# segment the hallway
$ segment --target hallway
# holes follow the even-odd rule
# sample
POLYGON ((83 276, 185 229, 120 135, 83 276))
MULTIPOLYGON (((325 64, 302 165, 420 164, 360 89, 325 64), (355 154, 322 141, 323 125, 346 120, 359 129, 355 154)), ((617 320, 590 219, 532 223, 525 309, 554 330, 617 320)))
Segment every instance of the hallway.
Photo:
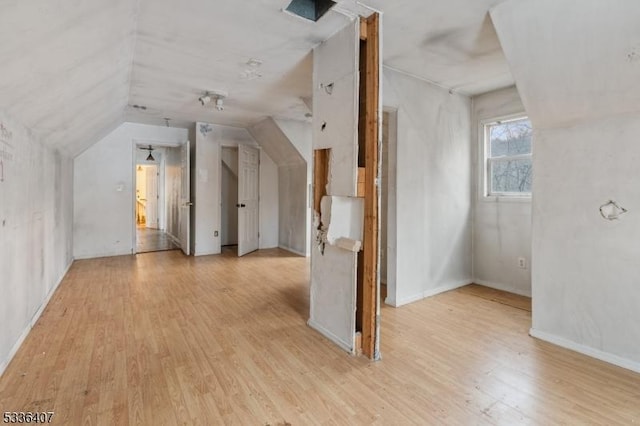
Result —
POLYGON ((157 229, 147 228, 143 225, 141 226, 137 226, 136 231, 136 253, 141 253, 170 250, 179 249, 179 246, 170 238, 166 232, 157 229))

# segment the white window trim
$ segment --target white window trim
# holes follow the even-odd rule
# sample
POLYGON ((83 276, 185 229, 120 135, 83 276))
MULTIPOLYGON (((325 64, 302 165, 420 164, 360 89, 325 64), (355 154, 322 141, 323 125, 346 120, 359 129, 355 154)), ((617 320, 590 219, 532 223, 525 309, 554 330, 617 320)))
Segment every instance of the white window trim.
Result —
MULTIPOLYGON (((487 202, 503 202, 530 203, 532 199, 532 193, 490 193, 489 186, 490 167, 492 162, 488 155, 489 145, 487 142, 488 138, 488 126, 500 122, 516 121, 522 119, 530 119, 524 111, 522 112, 479 120, 478 126, 479 150, 479 168, 478 184, 479 200, 487 202)), ((520 155, 497 157, 492 161, 506 161, 521 158, 532 158, 532 154, 520 154, 520 155)))

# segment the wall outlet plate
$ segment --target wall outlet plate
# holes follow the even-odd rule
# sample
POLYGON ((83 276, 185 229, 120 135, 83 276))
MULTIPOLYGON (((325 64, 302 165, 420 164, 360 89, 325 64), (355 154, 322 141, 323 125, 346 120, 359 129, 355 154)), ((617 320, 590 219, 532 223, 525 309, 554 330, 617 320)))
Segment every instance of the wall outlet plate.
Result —
POLYGON ((526 269, 527 265, 526 260, 526 258, 522 257, 520 257, 517 259, 518 263, 518 267, 522 269, 526 269))

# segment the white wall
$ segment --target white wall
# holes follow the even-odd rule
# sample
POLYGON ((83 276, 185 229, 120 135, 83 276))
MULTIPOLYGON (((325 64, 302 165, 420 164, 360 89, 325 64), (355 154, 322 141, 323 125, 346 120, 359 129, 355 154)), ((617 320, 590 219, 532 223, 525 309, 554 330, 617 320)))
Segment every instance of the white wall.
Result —
POLYGON ((278 168, 274 161, 263 151, 261 151, 260 176, 260 237, 259 248, 269 248, 278 247, 279 223, 279 199, 278 176, 278 168))
POLYGON ((482 183, 484 169, 483 160, 483 132, 479 122, 514 114, 526 114, 516 88, 511 87, 478 96, 472 99, 472 114, 471 131, 473 170, 473 204, 474 208, 473 227, 473 275, 475 283, 531 297, 531 199, 488 198, 483 196, 482 183), (527 265, 526 269, 519 268, 517 261, 519 257, 525 257, 527 265))
POLYGON ((490 13, 527 111, 534 125, 532 261, 533 317, 532 335, 640 372, 640 219, 640 145, 638 140, 640 133, 640 66, 638 41, 640 37, 640 3, 634 1, 584 2, 576 13, 575 2, 566 0, 504 2, 490 13), (614 199, 629 211, 618 220, 609 222, 600 216, 599 206, 614 199))
MULTIPOLYGON (((196 128, 194 172, 194 179, 192 183, 195 193, 194 210, 195 214, 194 228, 194 255, 217 254, 221 252, 221 240, 220 236, 221 222, 221 147, 225 146, 234 147, 244 144, 256 146, 258 145, 247 130, 239 128, 197 122, 196 128)), ((272 201, 274 188, 278 188, 274 162, 263 159, 268 156, 261 150, 260 213, 260 248, 277 247, 277 238, 273 241, 271 232, 263 233, 264 227, 272 230, 278 226, 277 211, 275 217, 271 217, 275 209, 270 205, 272 201), (273 174, 267 169, 274 167, 273 174), (262 168, 266 169, 263 175, 262 168)))
POLYGON ((159 145, 164 144, 180 144, 187 140, 187 130, 183 129, 130 123, 124 123, 115 130, 74 159, 74 257, 78 259, 129 254, 134 252, 133 180, 134 176, 133 156, 135 143, 159 145))
POLYGON ((447 91, 428 83, 384 67, 383 100, 385 107, 397 108, 397 127, 396 168, 389 173, 395 173, 396 197, 395 201, 396 229, 389 229, 388 238, 389 255, 395 252, 396 266, 395 289, 392 282, 388 283, 387 303, 398 306, 472 282, 471 254, 471 184, 470 99, 447 91))
POLYGON ((312 228, 312 211, 310 199, 311 195, 312 171, 313 160, 312 137, 313 133, 311 123, 293 120, 275 119, 275 121, 290 142, 294 146, 306 163, 304 169, 300 166, 291 167, 287 170, 280 171, 280 186, 289 188, 288 199, 281 198, 280 208, 286 213, 280 213, 280 246, 307 256, 310 256, 312 228), (283 222, 287 222, 289 216, 289 229, 283 227, 283 222))
POLYGON ((248 130, 261 147, 274 161, 278 167, 279 219, 279 247, 304 256, 309 254, 310 247, 311 217, 311 210, 309 206, 309 194, 311 179, 311 167, 309 167, 312 156, 312 128, 310 123, 299 121, 268 118, 252 126, 248 130))
POLYGON ((306 256, 309 251, 308 236, 310 216, 310 211, 308 199, 308 189, 307 164, 303 163, 298 165, 278 166, 279 216, 279 247, 301 255, 306 256))
POLYGON ((72 202, 73 167, 70 159, 44 146, 34 135, 15 120, 0 112, 0 319, 0 376, 44 308, 72 262, 72 202))

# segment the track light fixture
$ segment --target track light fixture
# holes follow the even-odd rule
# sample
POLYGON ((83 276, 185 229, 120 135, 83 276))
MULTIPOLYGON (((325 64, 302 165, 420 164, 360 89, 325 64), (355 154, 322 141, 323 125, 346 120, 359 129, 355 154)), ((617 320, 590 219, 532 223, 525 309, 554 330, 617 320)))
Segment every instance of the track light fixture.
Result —
POLYGON ((206 94, 202 96, 198 99, 200 102, 202 106, 204 106, 211 102, 211 97, 207 92, 206 94))
POLYGON ((224 100, 227 96, 227 94, 222 92, 205 92, 202 96, 198 98, 198 99, 202 106, 205 106, 213 101, 215 105, 216 110, 220 111, 224 110, 223 104, 224 100))

